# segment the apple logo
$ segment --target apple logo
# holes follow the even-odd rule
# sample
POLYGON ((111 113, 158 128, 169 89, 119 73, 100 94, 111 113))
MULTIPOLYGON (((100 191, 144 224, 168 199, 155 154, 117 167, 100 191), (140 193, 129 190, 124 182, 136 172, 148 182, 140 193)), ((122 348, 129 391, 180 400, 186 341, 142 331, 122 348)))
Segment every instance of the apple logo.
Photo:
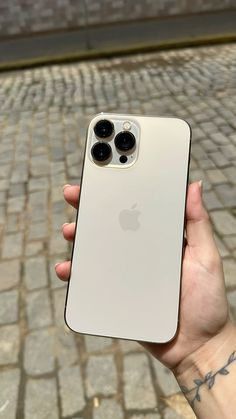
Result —
POLYGON ((135 204, 130 208, 132 209, 125 209, 120 212, 119 217, 119 221, 121 226, 123 230, 129 230, 136 231, 140 226, 140 224, 138 218, 140 215, 140 211, 136 210, 137 204, 135 204))

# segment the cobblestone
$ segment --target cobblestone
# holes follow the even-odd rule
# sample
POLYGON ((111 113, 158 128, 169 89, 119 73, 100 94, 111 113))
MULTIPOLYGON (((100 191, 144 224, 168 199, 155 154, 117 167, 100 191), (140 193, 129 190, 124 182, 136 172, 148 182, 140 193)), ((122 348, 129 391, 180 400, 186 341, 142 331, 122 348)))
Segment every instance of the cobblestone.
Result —
POLYGON ((48 285, 47 274, 46 261, 44 257, 42 256, 37 256, 39 257, 27 259, 25 262, 25 274, 24 278, 27 290, 32 290, 47 286, 48 285))
POLYGON ((124 393, 125 405, 127 409, 148 409, 156 407, 157 403, 149 369, 148 360, 146 354, 137 354, 133 355, 126 355, 124 358, 124 393))
POLYGON ((154 414, 150 413, 152 414, 139 415, 135 415, 131 416, 131 419, 159 419, 162 417, 159 414, 155 413, 154 414))
POLYGON ((34 331, 28 334, 25 339, 24 360, 24 366, 25 370, 28 374, 36 376, 39 375, 52 372, 54 369, 55 364, 54 351, 54 336, 51 330, 46 329, 42 330, 34 331))
POLYGON ((17 321, 18 317, 18 291, 16 290, 11 290, 13 291, 8 291, 0 293, 0 324, 12 323, 17 321))
POLYGON ((156 380, 163 393, 165 396, 169 396, 180 391, 178 384, 171 371, 165 367, 158 361, 154 358, 152 358, 152 363, 154 367, 156 380))
POLYGON ((46 221, 43 221, 41 222, 30 224, 28 236, 29 241, 30 240, 39 240, 47 238, 49 234, 49 231, 48 226, 46 221))
POLYGON ((29 379, 26 386, 25 411, 25 419, 32 419, 37 417, 37 419, 44 419, 48 418, 53 419, 59 419, 59 415, 57 397, 56 381, 55 378, 50 378, 46 379, 36 379, 38 380, 29 379))
POLYGON ((37 242, 30 242, 26 244, 25 253, 26 256, 34 256, 42 252, 44 248, 44 246, 43 242, 39 241, 37 242))
POLYGON ((225 276, 226 286, 231 287, 236 286, 236 261, 232 259, 225 259, 223 264, 224 266, 224 272, 225 276))
POLYGON ((182 414, 181 416, 176 413, 175 411, 170 408, 166 408, 168 409, 165 409, 163 418, 166 419, 183 419, 183 418, 182 414))
POLYGON ((33 329, 45 326, 48 326, 52 324, 52 311, 51 304, 49 296, 49 292, 46 288, 38 291, 33 291, 27 294, 26 299, 26 308, 28 328, 33 329))
POLYGON ((64 316, 64 310, 66 293, 66 289, 64 287, 61 289, 57 289, 53 291, 53 300, 54 310, 55 322, 58 326, 65 325, 64 316))
POLYGON ((99 337, 93 336, 85 336, 85 340, 86 348, 88 352, 92 352, 105 350, 105 349, 110 347, 111 346, 113 342, 112 339, 108 338, 99 337))
POLYGON ((59 376, 60 394, 62 402, 62 408, 63 416, 67 416, 72 415, 84 409, 85 404, 84 391, 83 393, 82 380, 80 370, 78 366, 72 366, 70 367, 61 369, 59 372, 59 376), (76 389, 76 391, 73 390, 76 389))
POLYGON ((0 327, 0 343, 1 341, 0 350, 0 365, 11 364, 18 362, 19 352, 20 348, 20 344, 19 327, 16 325, 6 325, 8 326, 4 326, 0 327))
POLYGON ((215 192, 213 191, 207 191, 209 192, 204 192, 203 197, 204 202, 208 211, 210 211, 216 209, 220 209, 224 206, 223 205, 219 200, 215 192))
POLYGON ((5 237, 3 243, 2 257, 6 259, 15 258, 22 256, 23 252, 23 237, 22 233, 17 233, 13 234, 10 234, 6 236, 5 237))
POLYGON ((67 367, 73 365, 78 362, 79 358, 75 340, 75 336, 68 330, 62 327, 61 327, 56 330, 55 335, 56 340, 55 345, 55 351, 58 362, 60 367, 67 367))
POLYGON ((115 400, 111 399, 103 399, 98 407, 95 407, 93 411, 93 419, 124 419, 124 415, 121 407, 115 400))
POLYGON ((20 369, 10 369, 12 370, 7 370, 0 373, 0 412, 1 416, 5 419, 15 419, 17 410, 17 403, 19 387, 20 379, 20 369))
POLYGON ((9 262, 0 262, 0 270, 1 274, 0 285, 0 291, 6 290, 11 288, 19 284, 20 278, 20 262, 17 260, 13 260, 9 265, 9 262))
POLYGON ((100 394, 106 396, 111 395, 116 393, 117 389, 117 373, 113 358, 110 354, 105 356, 91 356, 88 361, 87 365, 87 369, 86 392, 88 397, 94 396, 100 394))
POLYGON ((236 217, 235 217, 230 213, 228 211, 224 210, 224 211, 211 212, 211 217, 215 226, 216 232, 217 230, 219 234, 226 235, 232 235, 236 233, 236 217))

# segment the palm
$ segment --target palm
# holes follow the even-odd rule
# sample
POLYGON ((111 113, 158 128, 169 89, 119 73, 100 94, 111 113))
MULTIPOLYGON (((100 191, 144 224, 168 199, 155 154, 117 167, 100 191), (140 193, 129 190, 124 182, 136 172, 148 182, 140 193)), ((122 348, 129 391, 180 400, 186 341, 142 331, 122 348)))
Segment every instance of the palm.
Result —
POLYGON ((225 323, 227 319, 227 306, 225 303, 225 296, 222 266, 221 268, 221 277, 217 279, 217 273, 211 272, 204 266, 193 248, 187 245, 185 249, 182 274, 182 283, 180 307, 179 326, 177 334, 173 340, 165 344, 155 344, 145 343, 144 346, 156 357, 169 368, 173 368, 181 362, 187 356, 192 353, 219 330, 225 323))

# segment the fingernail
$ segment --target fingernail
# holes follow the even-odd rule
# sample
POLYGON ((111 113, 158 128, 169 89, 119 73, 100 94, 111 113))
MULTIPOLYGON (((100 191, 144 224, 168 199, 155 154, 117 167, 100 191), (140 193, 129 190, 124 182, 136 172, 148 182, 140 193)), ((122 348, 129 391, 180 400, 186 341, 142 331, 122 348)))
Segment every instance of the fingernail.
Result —
POLYGON ((64 227, 65 226, 70 224, 67 222, 62 225, 62 230, 64 227))
POLYGON ((63 191, 68 187, 72 185, 69 184, 67 184, 63 186, 63 191))
POLYGON ((202 196, 202 187, 203 181, 201 180, 199 180, 198 183, 201 194, 202 196))
POLYGON ((59 262, 54 265, 54 269, 56 269, 57 266, 61 264, 59 262))

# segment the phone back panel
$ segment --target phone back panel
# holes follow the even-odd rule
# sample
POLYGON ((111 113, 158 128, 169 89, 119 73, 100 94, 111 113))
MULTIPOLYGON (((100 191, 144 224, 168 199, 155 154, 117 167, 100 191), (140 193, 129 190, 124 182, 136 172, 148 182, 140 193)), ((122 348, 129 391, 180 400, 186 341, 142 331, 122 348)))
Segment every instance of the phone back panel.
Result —
MULTIPOLYGON (((189 125, 181 119, 108 114, 101 114, 102 118, 112 120, 116 118, 133 119, 140 125, 140 141, 137 161, 129 168, 111 168, 98 166, 89 159, 89 140, 86 146, 75 238, 73 247, 71 271, 68 285, 65 312, 65 320, 69 328, 77 332, 88 334, 155 342, 165 342, 173 338, 177 330, 181 273, 184 219, 191 135, 189 125), (127 222, 132 229, 124 228, 127 222)), ((88 139, 93 126, 101 117, 97 115, 92 121, 88 130, 88 139)))

